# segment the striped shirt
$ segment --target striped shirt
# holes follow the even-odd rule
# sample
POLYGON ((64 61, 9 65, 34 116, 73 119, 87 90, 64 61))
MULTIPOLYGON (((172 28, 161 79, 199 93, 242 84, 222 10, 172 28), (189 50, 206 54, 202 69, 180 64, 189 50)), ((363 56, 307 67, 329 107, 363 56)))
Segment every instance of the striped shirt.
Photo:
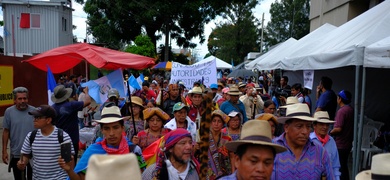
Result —
POLYGON ((284 133, 272 141, 277 144, 281 145, 287 148, 288 150, 282 153, 278 153, 275 158, 273 171, 272 178, 273 180, 286 179, 290 180, 294 179, 298 180, 303 179, 321 179, 321 177, 326 177, 327 180, 331 180, 334 179, 333 171, 330 160, 328 154, 324 148, 320 145, 311 141, 310 138, 304 147, 300 158, 297 161, 294 154, 288 145, 285 138, 285 133, 284 133))
MULTIPOLYGON (((58 163, 58 159, 60 156, 60 144, 58 141, 58 129, 55 127, 54 131, 50 135, 46 136, 42 135, 41 131, 42 130, 38 129, 36 136, 31 147, 30 146, 30 138, 31 132, 27 134, 27 135, 23 144, 21 152, 23 154, 32 154, 32 158, 33 162, 32 166, 33 170, 33 179, 40 180, 38 179, 53 180, 67 179, 67 173, 60 167, 58 163)), ((64 130, 63 135, 63 142, 71 141, 69 136, 64 130)), ((74 154, 73 143, 72 145, 72 154, 74 154)))

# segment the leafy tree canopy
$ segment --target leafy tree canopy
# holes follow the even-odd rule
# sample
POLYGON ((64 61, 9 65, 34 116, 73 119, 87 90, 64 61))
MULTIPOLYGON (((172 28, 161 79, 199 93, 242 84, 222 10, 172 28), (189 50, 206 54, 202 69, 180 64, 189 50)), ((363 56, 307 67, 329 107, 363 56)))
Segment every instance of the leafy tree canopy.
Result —
POLYGON ((241 3, 233 4, 231 10, 223 15, 224 19, 227 19, 227 21, 220 23, 216 27, 211 33, 208 39, 208 47, 210 54, 224 60, 229 63, 233 60, 234 64, 238 64, 242 62, 249 52, 259 51, 260 35, 259 25, 261 24, 260 21, 253 16, 252 9, 259 3, 255 0, 251 0, 246 3, 241 3))
POLYGON ((310 23, 309 19, 310 7, 310 0, 281 0, 280 2, 277 0, 271 4, 270 12, 271 16, 271 21, 267 25, 266 29, 264 42, 266 46, 270 46, 275 45, 286 40, 291 37, 297 39, 301 38, 310 32, 310 23))
POLYGON ((137 36, 134 42, 134 45, 130 45, 126 47, 125 52, 128 52, 141 55, 150 57, 155 58, 156 56, 155 48, 153 43, 152 43, 150 38, 146 35, 140 35, 138 36, 137 36))

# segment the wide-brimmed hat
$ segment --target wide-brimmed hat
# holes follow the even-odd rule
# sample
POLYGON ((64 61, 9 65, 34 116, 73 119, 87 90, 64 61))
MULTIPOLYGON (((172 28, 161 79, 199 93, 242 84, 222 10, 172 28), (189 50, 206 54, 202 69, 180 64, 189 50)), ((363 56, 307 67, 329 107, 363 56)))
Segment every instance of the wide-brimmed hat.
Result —
POLYGON ((101 115, 101 119, 99 120, 95 120, 95 122, 102 123, 111 123, 116 122, 124 119, 123 118, 121 115, 120 110, 118 106, 112 106, 110 107, 104 107, 102 110, 101 115))
POLYGON ((276 124, 278 124, 277 118, 272 114, 268 113, 262 113, 264 114, 259 114, 259 116, 254 119, 259 120, 271 121, 275 123, 276 124))
POLYGON ((40 106, 33 110, 28 112, 28 114, 33 116, 36 117, 44 117, 42 116, 53 118, 53 120, 56 116, 56 110, 52 107, 48 105, 40 105, 40 106))
POLYGON ((300 103, 297 97, 293 96, 289 96, 291 97, 287 97, 286 101, 286 105, 279 107, 282 108, 286 108, 286 106, 294 104, 300 103))
POLYGON ((334 120, 330 120, 329 117, 329 115, 327 111, 317 111, 316 113, 315 111, 314 118, 318 119, 316 121, 316 122, 323 123, 335 123, 335 121, 334 120))
POLYGON ((291 119, 298 119, 306 121, 316 121, 316 119, 312 117, 311 117, 309 108, 307 104, 305 103, 296 103, 298 104, 294 104, 285 106, 286 110, 286 116, 284 117, 280 117, 278 118, 278 122, 283 124, 287 121, 291 119))
POLYGON ((130 178, 136 180, 141 180, 141 172, 139 168, 137 157, 134 153, 127 153, 129 154, 117 155, 106 155, 96 154, 91 156, 88 162, 88 170, 85 177, 86 180, 100 180, 115 179, 119 180, 124 179, 128 179, 130 178))
POLYGON ((256 86, 254 88, 257 90, 262 90, 263 88, 258 85, 260 84, 255 83, 254 85, 256 86))
POLYGON ((190 90, 189 94, 203 94, 202 88, 200 87, 193 87, 191 91, 190 90))
POLYGON ((357 180, 366 180, 385 179, 390 179, 390 153, 385 153, 381 154, 378 154, 373 156, 372 159, 371 170, 369 170, 363 171, 357 174, 355 178, 357 180))
POLYGON ((140 97, 136 96, 131 96, 131 101, 132 103, 140 106, 143 107, 143 101, 140 97))
POLYGON ((217 86, 221 86, 223 89, 224 87, 223 83, 219 82, 217 85, 217 86))
POLYGON ((246 83, 240 82, 239 81, 238 86, 239 88, 244 87, 246 87, 246 83))
POLYGON ((159 117, 163 120, 166 121, 170 119, 170 116, 162 110, 160 108, 156 107, 152 108, 147 108, 144 110, 143 111, 143 115, 145 120, 147 120, 153 116, 153 115, 157 115, 159 117))
POLYGON ((233 95, 240 95, 243 93, 241 92, 240 92, 237 86, 231 86, 229 89, 228 93, 226 94, 233 95))
POLYGON ((180 102, 179 102, 177 103, 173 106, 173 113, 177 111, 179 111, 184 108, 186 108, 187 112, 189 111, 189 107, 185 105, 187 104, 180 102))
POLYGON ((228 123, 228 122, 230 119, 231 118, 222 111, 220 110, 215 110, 213 111, 211 116, 213 117, 214 116, 220 116, 222 120, 225 124, 228 123))
POLYGON ((59 85, 54 88, 54 92, 51 96, 51 98, 52 102, 56 103, 60 103, 66 101, 71 95, 73 91, 71 88, 65 88, 65 86, 63 85, 59 85))
POLYGON ((246 144, 256 144, 260 145, 269 146, 273 148, 276 152, 277 153, 283 152, 287 150, 285 147, 272 143, 272 138, 271 127, 267 121, 258 121, 250 120, 245 123, 242 127, 239 140, 229 142, 225 145, 227 149, 233 152, 236 152, 237 148, 241 145, 246 144))

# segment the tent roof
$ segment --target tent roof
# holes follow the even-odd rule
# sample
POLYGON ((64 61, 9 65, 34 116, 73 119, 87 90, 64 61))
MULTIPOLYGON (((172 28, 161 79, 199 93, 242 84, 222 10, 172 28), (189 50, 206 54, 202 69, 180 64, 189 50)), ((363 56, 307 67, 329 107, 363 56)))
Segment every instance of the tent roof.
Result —
POLYGON ((49 66, 53 73, 59 73, 63 72, 72 68, 84 60, 98 68, 109 69, 129 68, 133 69, 140 70, 147 68, 155 64, 153 58, 148 57, 130 53, 118 51, 106 48, 96 46, 85 43, 78 43, 55 48, 37 55, 30 58, 21 62, 27 62, 40 69, 47 72, 47 65, 49 66))
POLYGON ((224 61, 214 56, 210 56, 194 64, 205 63, 211 61, 215 59, 216 59, 216 65, 217 69, 232 69, 232 65, 231 65, 224 61))
POLYGON ((290 47, 292 47, 297 41, 297 40, 293 38, 290 38, 284 42, 281 43, 277 46, 271 50, 252 61, 245 65, 245 68, 248 69, 252 69, 256 68, 260 70, 266 70, 279 69, 277 68, 279 65, 279 61, 274 61, 274 59, 267 57, 272 57, 285 50, 285 48, 290 47), (263 59, 266 59, 266 58, 268 59, 263 61, 263 59))
POLYGON ((314 44, 309 44, 299 47, 286 58, 283 60, 281 68, 288 70, 322 69, 328 69, 353 65, 363 65, 363 51, 364 47, 369 45, 390 35, 390 1, 383 1, 383 2, 351 20, 326 35, 326 37, 318 43, 314 44))
POLYGON ((365 48, 364 57, 364 62, 363 66, 365 67, 384 68, 390 68, 390 36, 388 36, 388 37, 381 40, 370 45, 365 48))

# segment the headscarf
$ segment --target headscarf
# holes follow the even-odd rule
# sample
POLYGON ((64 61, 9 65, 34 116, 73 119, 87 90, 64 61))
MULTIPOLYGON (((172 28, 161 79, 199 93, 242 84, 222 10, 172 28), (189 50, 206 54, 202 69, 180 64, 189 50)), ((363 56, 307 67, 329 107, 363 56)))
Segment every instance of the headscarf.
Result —
MULTIPOLYGON (((179 128, 174 130, 173 130, 166 134, 163 139, 161 143, 160 142, 160 147, 157 153, 156 166, 156 168, 154 172, 155 173, 155 177, 159 175, 164 161, 165 160, 168 158, 165 156, 165 152, 172 148, 177 142, 186 137, 192 138, 191 134, 185 129, 181 128, 179 128)), ((192 158, 195 162, 197 164, 197 161, 196 161, 193 156, 192 158)), ((200 166, 196 165, 197 171, 199 171, 198 169, 199 167, 200 166)))

